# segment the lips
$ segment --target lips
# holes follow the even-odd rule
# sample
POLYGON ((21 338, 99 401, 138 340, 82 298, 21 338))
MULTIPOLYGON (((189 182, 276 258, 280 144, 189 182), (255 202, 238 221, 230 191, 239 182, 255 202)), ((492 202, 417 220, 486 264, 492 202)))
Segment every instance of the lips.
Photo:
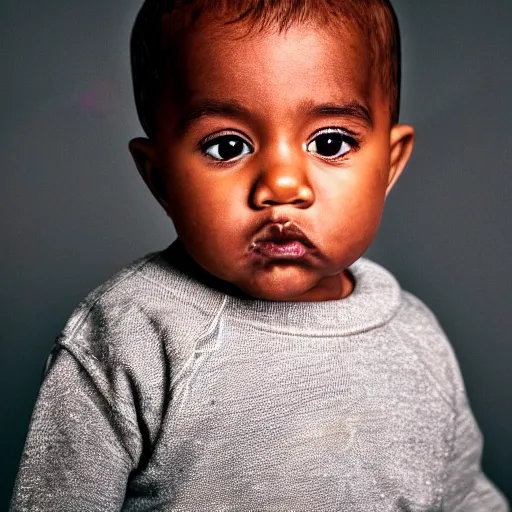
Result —
POLYGON ((269 241, 267 242, 261 242, 255 245, 254 250, 259 253, 270 258, 279 259, 296 259, 305 256, 307 249, 300 241, 292 241, 284 243, 277 243, 269 241))
POLYGON ((276 259, 299 259, 305 256, 314 246, 308 238, 303 232, 295 223, 289 221, 284 223, 275 223, 267 224, 260 232, 254 241, 252 247, 253 251, 269 258, 276 259))

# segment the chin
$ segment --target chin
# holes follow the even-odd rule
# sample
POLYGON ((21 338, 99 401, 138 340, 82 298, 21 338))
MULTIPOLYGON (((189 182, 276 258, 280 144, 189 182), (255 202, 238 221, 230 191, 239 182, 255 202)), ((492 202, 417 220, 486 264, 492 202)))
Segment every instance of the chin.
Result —
POLYGON ((252 297, 256 299, 272 301, 294 301, 301 300, 300 297, 308 292, 317 285, 317 280, 312 279, 309 275, 309 279, 303 276, 298 277, 272 276, 264 275, 266 276, 257 276, 248 283, 242 283, 236 284, 239 288, 252 297))

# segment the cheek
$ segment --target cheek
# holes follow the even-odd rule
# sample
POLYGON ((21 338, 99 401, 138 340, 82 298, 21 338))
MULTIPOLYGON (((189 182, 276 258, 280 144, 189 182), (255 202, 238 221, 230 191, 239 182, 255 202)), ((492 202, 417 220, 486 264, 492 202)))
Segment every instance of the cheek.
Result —
POLYGON ((318 186, 317 192, 317 200, 319 205, 325 205, 326 209, 331 210, 333 214, 340 215, 342 220, 348 216, 358 216, 358 212, 364 216, 366 212, 370 212, 381 207, 385 197, 386 181, 382 178, 383 174, 382 170, 373 167, 372 172, 368 172, 369 166, 359 165, 360 166, 343 169, 335 179, 326 180, 318 186))
POLYGON ((343 245, 366 243, 367 239, 374 236, 380 221, 384 204, 386 186, 385 171, 385 165, 377 165, 375 159, 368 159, 358 161, 356 165, 342 169, 336 179, 322 183, 318 189, 318 205, 322 212, 319 216, 318 228, 321 228, 324 234, 323 238, 327 242, 334 240, 343 245))
POLYGON ((224 179, 205 173, 201 175, 190 173, 189 179, 176 182, 169 187, 169 193, 172 203, 172 219, 181 238, 185 237, 197 246, 204 244, 210 247, 224 247, 234 241, 242 229, 247 223, 247 198, 240 186, 236 183, 240 180, 224 179))

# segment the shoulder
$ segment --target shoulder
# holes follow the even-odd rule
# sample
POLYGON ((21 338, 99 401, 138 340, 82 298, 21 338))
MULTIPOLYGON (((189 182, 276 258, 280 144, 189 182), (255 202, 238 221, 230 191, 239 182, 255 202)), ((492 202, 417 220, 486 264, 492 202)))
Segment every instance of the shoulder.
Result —
POLYGON ((455 397, 460 393, 465 391, 457 360, 453 348, 435 315, 423 301, 407 291, 403 290, 391 273, 376 263, 363 258, 360 262, 359 272, 364 272, 366 276, 370 276, 373 283, 371 288, 378 301, 394 304, 390 309, 391 313, 383 327, 389 330, 391 335, 395 340, 398 349, 409 355, 409 362, 412 361, 418 378, 430 381, 444 400, 454 406, 455 397))
POLYGON ((423 301, 409 292, 402 290, 401 295, 401 303, 397 313, 391 324, 394 331, 401 340, 405 348, 413 353, 413 358, 431 381, 444 400, 448 402, 452 407, 456 407, 456 398, 460 392, 464 392, 464 385, 454 350, 449 340, 435 315, 423 301))
POLYGON ((131 263, 89 294, 73 312, 57 340, 56 346, 65 348, 83 365, 101 366, 102 371, 110 372, 120 368, 134 377, 166 372, 172 364, 174 370, 189 357, 194 348, 194 343, 212 324, 223 304, 223 297, 177 270, 165 257, 165 251, 150 254, 131 263))

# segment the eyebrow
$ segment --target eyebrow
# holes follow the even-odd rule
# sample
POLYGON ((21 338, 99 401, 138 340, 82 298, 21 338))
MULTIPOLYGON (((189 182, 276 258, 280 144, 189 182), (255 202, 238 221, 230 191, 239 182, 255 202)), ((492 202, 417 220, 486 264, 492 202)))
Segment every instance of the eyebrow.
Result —
POLYGON ((302 103, 301 108, 306 111, 308 115, 315 116, 331 116, 350 117, 355 118, 361 121, 369 128, 373 128, 373 119, 368 109, 362 104, 356 101, 343 104, 326 103, 318 105, 309 100, 302 103))
MULTIPOLYGON (((194 122, 204 117, 211 116, 221 116, 239 118, 248 118, 252 115, 250 110, 238 102, 234 101, 221 101, 208 99, 201 102, 186 111, 179 121, 178 128, 182 133, 186 133, 190 128, 194 122)), ((343 104, 328 103, 318 104, 311 100, 307 100, 299 104, 298 110, 306 113, 307 116, 329 116, 352 117, 362 121, 370 130, 373 126, 373 121, 369 110, 363 105, 356 101, 343 104)))
POLYGON ((251 116, 251 111, 236 101, 231 101, 227 102, 214 100, 205 100, 190 108, 180 119, 178 125, 178 129, 184 133, 188 131, 193 123, 201 118, 209 116, 220 116, 240 118, 247 118, 251 116))

